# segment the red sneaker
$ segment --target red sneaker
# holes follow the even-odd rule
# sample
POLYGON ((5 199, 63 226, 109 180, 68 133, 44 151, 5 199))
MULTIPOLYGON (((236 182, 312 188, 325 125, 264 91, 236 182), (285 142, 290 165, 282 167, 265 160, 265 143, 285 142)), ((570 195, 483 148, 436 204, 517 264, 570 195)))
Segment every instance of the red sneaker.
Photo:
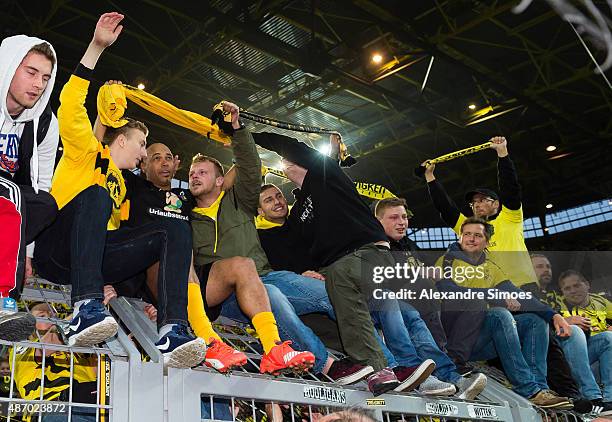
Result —
POLYGON ((277 345, 272 348, 268 354, 264 354, 261 361, 260 368, 260 373, 270 373, 274 375, 280 374, 283 370, 290 369, 296 372, 306 372, 314 365, 315 359, 314 355, 308 351, 301 352, 293 350, 290 346, 291 341, 287 341, 283 342, 278 342, 277 345))
POLYGON ((205 357, 205 365, 209 367, 213 368, 222 373, 225 373, 236 367, 239 367, 247 363, 247 358, 245 354, 233 348, 227 344, 216 339, 210 339, 210 343, 207 349, 205 357))

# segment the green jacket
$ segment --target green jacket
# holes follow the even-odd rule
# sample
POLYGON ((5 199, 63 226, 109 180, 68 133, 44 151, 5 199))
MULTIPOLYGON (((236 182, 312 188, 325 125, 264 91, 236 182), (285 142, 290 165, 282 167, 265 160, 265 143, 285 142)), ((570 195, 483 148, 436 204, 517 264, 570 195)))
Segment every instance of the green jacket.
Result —
POLYGON ((261 160, 259 156, 252 136, 248 130, 243 129, 236 132, 232 139, 232 146, 236 163, 237 176, 233 187, 226 191, 220 203, 216 222, 211 218, 191 211, 191 223, 193 235, 193 242, 194 262, 195 266, 202 266, 221 259, 239 256, 253 258, 259 275, 265 275, 272 270, 264 251, 261 246, 253 218, 257 213, 261 182, 261 160))

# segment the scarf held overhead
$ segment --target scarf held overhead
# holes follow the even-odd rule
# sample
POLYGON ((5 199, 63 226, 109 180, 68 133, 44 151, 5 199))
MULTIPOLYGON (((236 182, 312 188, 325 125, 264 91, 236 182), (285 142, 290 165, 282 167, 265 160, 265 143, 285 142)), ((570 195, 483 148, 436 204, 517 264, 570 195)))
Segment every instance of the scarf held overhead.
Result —
POLYGON ((97 105, 100 121, 103 125, 116 128, 124 125, 128 122, 123 118, 127 105, 127 99, 135 103, 150 112, 180 126, 200 134, 208 138, 224 144, 230 143, 231 138, 223 133, 218 127, 213 126, 211 120, 194 112, 181 109, 155 96, 137 88, 127 85, 112 84, 114 85, 103 85, 98 92, 97 105))

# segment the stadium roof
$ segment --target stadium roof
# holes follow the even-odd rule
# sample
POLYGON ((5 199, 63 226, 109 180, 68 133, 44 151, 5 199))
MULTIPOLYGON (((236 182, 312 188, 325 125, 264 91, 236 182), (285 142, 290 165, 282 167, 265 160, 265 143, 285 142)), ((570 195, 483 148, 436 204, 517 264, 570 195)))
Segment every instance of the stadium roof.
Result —
MULTIPOLYGON (((403 1, 377 0, 243 1, 77 1, 56 0, 32 3, 5 1, 0 19, 3 37, 19 33, 35 35, 50 41, 58 51, 60 67, 53 100, 56 107, 60 90, 86 48, 100 13, 115 10, 127 15, 119 42, 108 49, 97 66, 95 88, 106 79, 119 79, 133 85, 143 83, 147 90, 182 108, 209 115, 212 105, 225 98, 251 111, 287 121, 339 129, 358 163, 348 171, 355 180, 380 184, 408 200, 418 226, 442 225, 428 198, 424 184, 413 176, 413 168, 425 159, 481 143, 497 133, 506 136, 523 186, 526 217, 542 214, 548 202, 560 209, 611 196, 610 160, 612 132, 612 94, 571 27, 543 1, 535 1, 522 15, 511 12, 518 1, 435 0, 403 1), (382 57, 378 65, 371 60, 376 52, 382 57), (545 149, 551 144, 557 148, 552 153, 545 149)), ((496 186, 495 153, 487 151, 437 166, 436 175, 459 202, 464 191, 476 185, 496 186)), ((227 164, 232 159, 229 151, 132 106, 129 113, 150 123, 150 141, 164 141, 187 162, 197 151, 221 156, 227 164)), ((297 137, 318 146, 326 141, 322 136, 301 134, 297 137)), ((589 45, 596 58, 602 61, 604 53, 589 45)), ((267 153, 263 158, 274 165, 277 160, 267 153)), ((599 8, 606 11, 605 1, 598 1, 599 8)), ((93 112, 93 94, 88 105, 93 112)))

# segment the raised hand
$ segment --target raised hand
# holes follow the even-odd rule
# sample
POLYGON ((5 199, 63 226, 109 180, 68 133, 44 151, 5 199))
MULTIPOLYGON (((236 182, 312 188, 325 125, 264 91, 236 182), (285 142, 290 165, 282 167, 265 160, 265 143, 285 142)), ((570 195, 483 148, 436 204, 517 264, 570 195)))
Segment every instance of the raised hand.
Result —
POLYGON ((491 144, 490 148, 495 150, 497 153, 498 157, 503 157, 508 155, 507 146, 507 141, 505 137, 495 136, 497 137, 492 137, 490 140, 491 144))
POLYGON ((426 167, 426 169, 424 173, 425 178, 427 182, 431 182, 431 181, 435 180, 434 172, 435 168, 435 164, 429 164, 427 160, 420 165, 426 167))
POLYGON ((226 112, 230 112, 231 116, 232 125, 233 129, 240 129, 239 116, 239 108, 236 104, 225 101, 223 103, 223 110, 226 112))
POLYGON ((92 43, 101 48, 105 48, 113 44, 117 39, 123 28, 123 26, 118 24, 124 19, 124 15, 116 12, 104 13, 97 22, 92 41, 92 43))

